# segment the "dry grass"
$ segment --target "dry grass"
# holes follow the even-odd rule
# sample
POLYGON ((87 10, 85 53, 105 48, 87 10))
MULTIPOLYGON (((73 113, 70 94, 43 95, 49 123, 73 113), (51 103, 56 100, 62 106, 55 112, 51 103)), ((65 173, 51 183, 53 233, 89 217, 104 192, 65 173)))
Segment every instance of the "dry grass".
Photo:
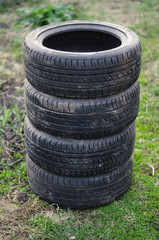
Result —
POLYGON ((117 0, 113 1, 109 0, 105 1, 106 0, 98 0, 100 1, 92 0, 90 1, 82 0, 82 6, 84 6, 85 12, 85 14, 81 17, 86 18, 84 17, 89 18, 92 20, 104 21, 111 22, 122 25, 126 27, 128 27, 135 26, 133 25, 139 23, 140 19, 140 13, 136 11, 136 7, 138 6, 139 2, 140 1, 128 1, 124 0, 124 1, 117 0))
POLYGON ((36 199, 32 199, 26 194, 28 193, 21 192, 16 189, 14 189, 11 191, 6 195, 0 198, 1 205, 0 206, 0 239, 9 240, 13 239, 17 239, 21 240, 25 239, 29 236, 31 232, 35 232, 35 229, 31 228, 32 227, 28 225, 27 220, 32 216, 39 211, 39 208, 37 204, 38 200, 36 199))

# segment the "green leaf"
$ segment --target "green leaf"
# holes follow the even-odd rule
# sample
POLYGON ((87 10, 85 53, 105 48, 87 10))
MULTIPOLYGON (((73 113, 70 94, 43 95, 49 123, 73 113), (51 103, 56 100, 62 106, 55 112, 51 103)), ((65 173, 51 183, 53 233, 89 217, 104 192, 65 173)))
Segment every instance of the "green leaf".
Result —
POLYGON ((34 6, 30 8, 27 7, 21 8, 17 10, 17 14, 20 16, 19 21, 23 21, 29 24, 32 24, 33 27, 36 27, 41 26, 55 22, 59 22, 64 21, 71 20, 76 17, 75 5, 68 5, 64 3, 59 3, 55 5, 46 5, 45 7, 41 8, 37 8, 37 6, 34 6))

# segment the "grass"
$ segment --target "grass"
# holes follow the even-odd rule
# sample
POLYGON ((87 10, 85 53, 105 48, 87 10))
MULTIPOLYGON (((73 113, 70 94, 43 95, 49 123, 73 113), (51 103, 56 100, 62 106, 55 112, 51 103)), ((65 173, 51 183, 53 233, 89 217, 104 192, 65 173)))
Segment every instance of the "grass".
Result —
POLYGON ((47 5, 44 7, 37 8, 37 6, 27 7, 20 8, 17 10, 17 14, 20 15, 20 20, 19 18, 18 23, 21 21, 30 24, 34 27, 37 27, 49 24, 54 22, 58 22, 67 21, 74 19, 77 17, 75 9, 75 5, 68 5, 62 2, 54 5, 51 4, 47 5))
POLYGON ((19 109, 19 107, 15 104, 9 108, 4 107, 2 111, 1 109, 0 116, 0 141, 1 139, 0 150, 1 158, 0 167, 1 171, 0 172, 0 194, 4 194, 4 193, 9 191, 12 185, 14 185, 14 186, 19 183, 21 184, 21 180, 26 182, 26 166, 24 152, 23 126, 24 116, 25 114, 23 109, 19 109))
MULTIPOLYGON (((27 182, 23 133, 23 128, 24 110, 17 104, 2 108, 0 115, 0 154, 1 158, 0 167, 0 189, 1 197, 0 218, 2 222, 2 227, 0 227, 0 236, 7 236, 7 232, 4 227, 7 223, 10 227, 9 235, 11 239, 34 239, 39 240, 64 239, 93 240, 91 239, 118 240, 132 239, 139 240, 154 240, 159 238, 159 214, 158 210, 159 192, 159 181, 158 179, 159 161, 159 89, 158 85, 159 79, 159 40, 158 36, 159 32, 158 28, 159 4, 157 0, 135 1, 106 1, 100 0, 98 1, 90 0, 81 2, 78 19, 83 19, 107 21, 113 21, 119 24, 128 26, 138 34, 141 40, 143 50, 141 74, 139 78, 141 87, 141 92, 140 109, 136 123, 136 144, 134 154, 135 161, 134 166, 134 175, 131 187, 127 193, 119 200, 106 206, 100 208, 82 212, 59 209, 40 200, 31 192, 27 182), (14 211, 14 215, 7 207, 7 204, 13 208, 13 202, 21 213, 14 211), (21 194, 28 196, 26 201, 21 194)), ((17 58, 17 53, 21 54, 21 42, 25 36, 32 29, 28 27, 24 30, 21 24, 17 26, 14 23, 10 23, 10 33, 17 38, 7 40, 12 44, 3 45, 4 38, 2 42, 1 52, 9 52, 11 55, 3 55, 12 62, 18 62, 22 65, 22 58, 17 58)), ((3 64, 3 69, 0 70, 3 74, 1 76, 11 84, 11 78, 6 60, 3 64)), ((7 6, 1 15, 6 22, 10 22, 7 14, 12 10, 7 6)), ((20 7, 30 6, 28 2, 13 7, 15 11, 20 7)), ((24 89, 20 87, 16 91, 17 94, 21 94, 24 89)), ((0 34, 5 37, 3 28, 0 34)), ((38 1, 39 5, 43 7, 42 2, 38 1)), ((15 13, 13 17, 16 21, 17 17, 15 13)), ((47 0, 45 4, 51 4, 47 0)))

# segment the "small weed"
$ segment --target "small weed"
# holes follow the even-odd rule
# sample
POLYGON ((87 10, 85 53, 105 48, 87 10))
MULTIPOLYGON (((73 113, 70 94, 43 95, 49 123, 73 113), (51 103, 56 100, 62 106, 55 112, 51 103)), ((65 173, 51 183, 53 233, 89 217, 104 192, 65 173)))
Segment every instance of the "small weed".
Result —
POLYGON ((6 162, 3 158, 1 161, 1 165, 3 166, 3 170, 2 171, 0 174, 0 194, 4 194, 4 193, 9 191, 12 185, 13 186, 21 185, 21 189, 27 187, 23 184, 26 182, 27 182, 27 178, 26 165, 25 161, 21 161, 21 163, 14 166, 13 164, 7 165, 6 166, 6 162))
POLYGON ((16 92, 21 93, 23 93, 24 89, 23 87, 18 87, 17 89, 16 87, 16 92))
POLYGON ((76 13, 75 6, 73 5, 67 5, 64 3, 59 3, 55 5, 48 5, 42 8, 37 8, 37 6, 34 6, 30 8, 26 7, 18 9, 17 12, 17 13, 20 17, 19 21, 23 21, 27 23, 32 25, 34 27, 42 26, 48 24, 55 22, 58 22, 70 20, 74 19, 76 17, 76 13))
POLYGON ((15 104, 10 108, 4 107, 2 111, 1 109, 0 116, 0 131, 5 132, 5 128, 8 127, 12 129, 16 132, 16 133, 21 134, 23 125, 23 122, 25 114, 24 110, 18 108, 17 104, 15 104), (16 125, 16 129, 14 128, 16 125), (17 125, 15 124, 18 123, 17 125), (18 126, 18 130, 17 128, 18 126))
POLYGON ((25 152, 24 145, 23 132, 24 118, 25 114, 24 110, 19 108, 17 104, 13 104, 13 106, 9 108, 5 107, 1 110, 0 115, 0 142, 2 143, 0 146, 0 153, 1 157, 0 162, 0 194, 4 193, 9 190, 12 185, 22 184, 21 183, 26 180, 26 165, 23 161, 25 158, 25 152))

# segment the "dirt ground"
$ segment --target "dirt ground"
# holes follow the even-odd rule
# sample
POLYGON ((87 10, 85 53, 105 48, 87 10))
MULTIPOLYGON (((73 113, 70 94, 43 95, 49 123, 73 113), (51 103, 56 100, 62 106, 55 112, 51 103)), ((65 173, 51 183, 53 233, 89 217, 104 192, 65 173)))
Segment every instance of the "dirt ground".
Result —
POLYGON ((0 106, 4 106, 8 107, 12 105, 13 103, 17 103, 19 107, 24 107, 23 101, 24 103, 23 88, 25 79, 25 75, 23 65, 22 50, 23 52, 23 42, 26 35, 31 31, 31 27, 27 26, 24 28, 19 27, 15 23, 17 19, 16 8, 21 6, 17 6, 13 7, 13 13, 10 9, 9 12, 10 13, 0 12, 0 69, 0 106))
POLYGON ((28 194, 23 192, 19 192, 18 190, 13 188, 8 194, 0 199, 1 204, 0 209, 0 239, 7 240, 16 239, 21 240, 26 239, 29 237, 30 233, 32 233, 37 230, 31 228, 27 223, 27 220, 33 215, 39 211, 39 208, 37 204, 37 199, 34 200, 30 198, 28 194), (16 236, 16 238, 13 237, 16 236))

